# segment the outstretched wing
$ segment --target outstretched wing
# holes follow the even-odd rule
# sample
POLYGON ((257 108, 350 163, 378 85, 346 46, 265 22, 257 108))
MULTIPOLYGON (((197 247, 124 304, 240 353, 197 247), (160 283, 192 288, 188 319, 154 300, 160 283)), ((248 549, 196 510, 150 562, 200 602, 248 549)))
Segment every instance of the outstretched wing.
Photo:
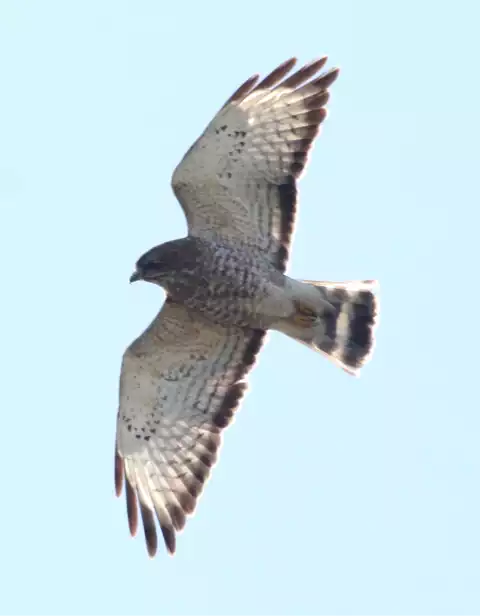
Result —
POLYGON ((317 75, 327 61, 326 57, 308 64, 290 76, 286 77, 297 61, 293 58, 282 64, 257 85, 258 76, 251 77, 233 94, 185 156, 173 174, 172 187, 186 214, 190 234, 205 237, 222 236, 237 239, 260 248, 268 253, 274 263, 283 271, 286 265, 294 226, 297 194, 296 181, 304 168, 313 142, 326 115, 325 106, 329 98, 328 89, 338 75, 337 69, 317 75))
POLYGON ((265 332, 215 325, 205 320, 198 314, 167 300, 159 314, 149 327, 126 351, 123 358, 120 382, 120 399, 117 427, 115 465, 115 485, 118 496, 125 481, 128 519, 132 535, 136 534, 138 517, 137 498, 139 502, 148 552, 153 558, 157 549, 156 516, 168 551, 173 554, 176 546, 176 532, 184 527, 187 514, 191 514, 217 456, 222 430, 229 423, 246 387, 244 378, 252 366, 265 336, 265 332))

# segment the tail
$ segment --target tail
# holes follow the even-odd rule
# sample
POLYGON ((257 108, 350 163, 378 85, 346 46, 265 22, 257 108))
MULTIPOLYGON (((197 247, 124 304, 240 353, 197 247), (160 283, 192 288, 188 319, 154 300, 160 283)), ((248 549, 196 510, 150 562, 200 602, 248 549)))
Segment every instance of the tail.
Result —
POLYGON ((359 370, 367 361, 372 353, 374 345, 374 331, 378 318, 378 301, 372 290, 376 285, 376 281, 356 281, 340 283, 309 281, 301 281, 314 287, 321 293, 324 300, 330 304, 330 309, 325 311, 308 327, 298 324, 302 319, 295 320, 295 324, 289 324, 289 331, 284 330, 287 334, 313 349, 323 353, 332 361, 351 374, 358 374, 359 370))

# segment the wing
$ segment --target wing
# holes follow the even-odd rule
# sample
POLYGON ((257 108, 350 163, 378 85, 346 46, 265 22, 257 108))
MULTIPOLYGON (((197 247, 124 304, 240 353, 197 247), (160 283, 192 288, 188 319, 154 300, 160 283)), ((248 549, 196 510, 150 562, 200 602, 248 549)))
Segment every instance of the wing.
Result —
POLYGON ((184 307, 167 300, 159 314, 146 331, 125 351, 120 380, 120 399, 117 427, 115 462, 115 483, 117 495, 121 493, 125 481, 128 520, 131 534, 135 536, 138 520, 137 497, 139 502, 148 552, 153 558, 157 548, 156 516, 168 551, 173 555, 176 545, 176 532, 184 527, 187 514, 191 514, 217 456, 222 429, 228 425, 246 388, 244 378, 253 365, 266 332, 214 325, 184 307))
POLYGON ((295 220, 297 193, 296 182, 305 166, 308 153, 325 117, 329 86, 334 82, 338 74, 336 69, 317 75, 328 58, 322 58, 305 66, 290 76, 286 77, 297 61, 293 58, 281 65, 257 85, 258 76, 251 77, 233 94, 185 156, 174 172, 172 180, 172 187, 186 215, 190 234, 207 237, 222 236, 237 239, 260 248, 268 253, 275 265, 285 271, 295 220))

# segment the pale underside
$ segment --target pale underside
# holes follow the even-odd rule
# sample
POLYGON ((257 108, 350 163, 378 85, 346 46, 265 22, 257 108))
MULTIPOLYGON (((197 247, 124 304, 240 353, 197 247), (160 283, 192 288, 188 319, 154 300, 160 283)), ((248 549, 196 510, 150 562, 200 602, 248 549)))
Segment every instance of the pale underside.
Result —
MULTIPOLYGON (((222 430, 229 422, 245 390, 245 379, 261 346, 265 332, 246 328, 228 327, 208 321, 199 314, 167 300, 159 314, 150 326, 125 352, 122 365, 117 430, 115 475, 117 494, 125 480, 130 531, 134 534, 137 527, 137 497, 140 505, 148 550, 153 557, 157 549, 156 516, 169 552, 175 552, 175 533, 183 528, 186 514, 191 514, 217 454, 222 430)), ((296 180, 304 168, 309 150, 324 118, 329 86, 336 78, 337 70, 318 75, 325 62, 323 58, 286 77, 296 60, 287 61, 256 86, 258 77, 251 78, 236 91, 215 117, 175 170, 171 185, 186 214, 190 234, 208 239, 236 240, 262 249, 279 271, 284 271, 292 238, 296 205, 296 180)))

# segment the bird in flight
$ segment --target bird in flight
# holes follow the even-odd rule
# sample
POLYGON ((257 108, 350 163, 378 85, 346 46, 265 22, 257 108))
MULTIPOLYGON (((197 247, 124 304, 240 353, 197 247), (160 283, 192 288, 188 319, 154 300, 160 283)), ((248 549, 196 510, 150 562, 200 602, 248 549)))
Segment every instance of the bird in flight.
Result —
POLYGON ((330 87, 338 75, 338 68, 322 72, 327 57, 309 63, 292 74, 296 59, 289 59, 260 81, 258 74, 248 79, 232 94, 173 172, 172 187, 188 221, 188 236, 152 248, 138 259, 131 281, 143 280, 163 287, 167 299, 151 324, 124 352, 121 370, 115 451, 115 483, 117 496, 125 485, 127 513, 130 533, 136 535, 140 510, 148 553, 152 558, 158 549, 157 524, 169 553, 176 551, 176 533, 184 528, 186 517, 194 512, 198 498, 217 458, 223 430, 231 421, 246 388, 246 377, 254 364, 268 330, 276 330, 321 353, 349 373, 356 374, 372 353, 377 307, 373 281, 337 282, 296 280, 285 274, 295 223, 297 204, 297 181, 304 168, 313 143, 325 118, 330 87))

